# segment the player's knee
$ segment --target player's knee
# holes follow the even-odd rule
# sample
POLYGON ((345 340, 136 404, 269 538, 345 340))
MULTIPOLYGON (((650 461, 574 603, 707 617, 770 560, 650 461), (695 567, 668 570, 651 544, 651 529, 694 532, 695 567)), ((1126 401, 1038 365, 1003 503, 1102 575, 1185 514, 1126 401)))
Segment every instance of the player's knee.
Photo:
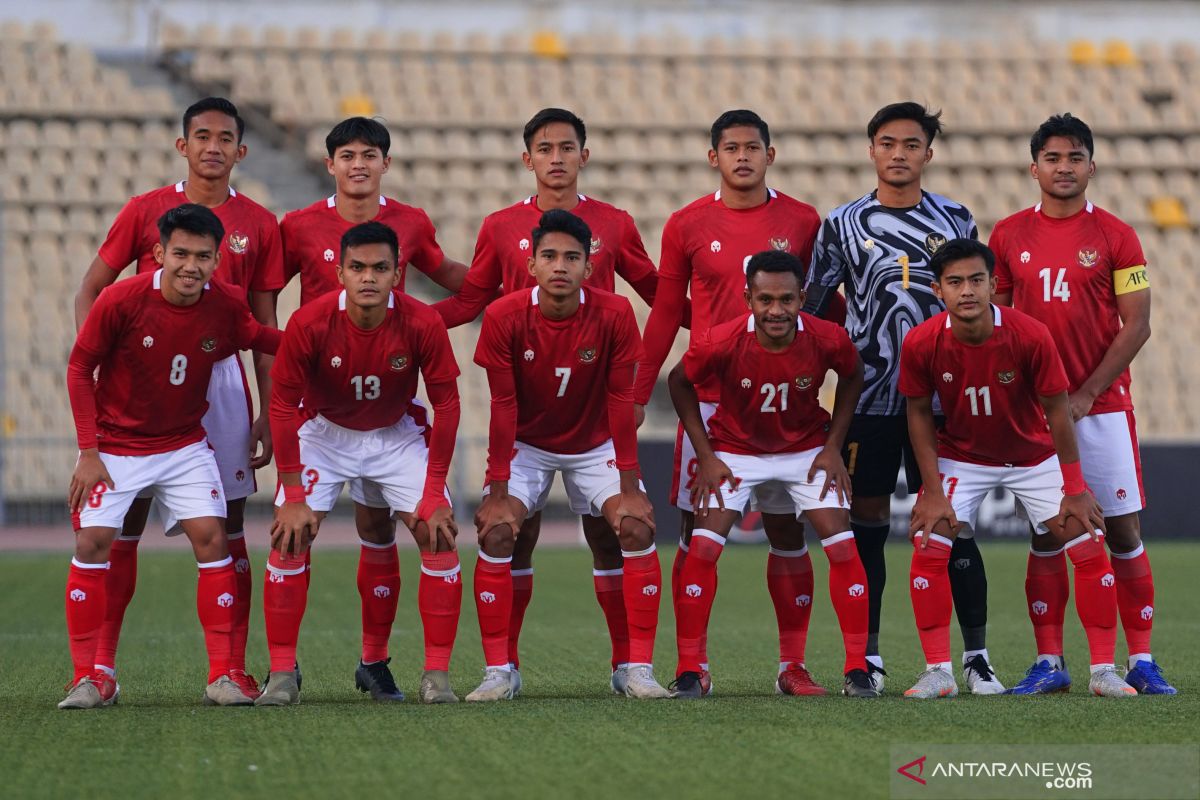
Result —
POLYGON ((228 543, 222 519, 214 517, 205 517, 181 521, 198 561, 206 563, 220 560, 228 556, 228 543))
POLYGON ((481 549, 488 555, 495 558, 507 558, 513 555, 516 537, 511 527, 507 525, 502 525, 491 529, 483 538, 481 544, 481 549))
POLYGON ((78 561, 85 564, 102 564, 108 560, 112 537, 101 534, 97 528, 85 528, 77 532, 74 557, 78 561))
POLYGON ((890 518, 891 495, 867 496, 857 496, 852 497, 850 514, 854 519, 868 524, 889 522, 890 518))
POLYGON ((621 521, 618 537, 621 549, 627 552, 635 552, 647 549, 654 543, 653 532, 643 521, 626 518, 621 521))
POLYGON ((1106 519, 1106 539, 1109 549, 1118 553, 1128 553, 1136 549, 1141 543, 1139 515, 1135 513, 1106 519))

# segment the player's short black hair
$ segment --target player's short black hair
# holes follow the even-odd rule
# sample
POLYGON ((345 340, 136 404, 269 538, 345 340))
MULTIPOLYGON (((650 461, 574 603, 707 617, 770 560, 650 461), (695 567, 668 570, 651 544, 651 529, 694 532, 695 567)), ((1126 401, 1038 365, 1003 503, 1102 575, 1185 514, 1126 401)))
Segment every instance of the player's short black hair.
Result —
POLYGON ((527 122, 523 130, 523 139, 527 152, 530 151, 533 139, 537 132, 546 126, 553 123, 564 123, 572 126, 577 136, 579 147, 583 148, 586 141, 586 128, 582 119, 569 110, 551 107, 540 110, 527 122))
POLYGON ((749 260, 746 267, 746 279, 747 287, 751 286, 754 278, 759 272, 774 273, 790 273, 794 274, 800 287, 803 288, 806 269, 804 263, 794 255, 786 251, 774 250, 766 250, 753 255, 749 260))
POLYGON ((948 241, 936 250, 930 260, 929 265, 936 281, 940 281, 942 275, 945 268, 952 263, 971 258, 981 258, 989 275, 994 275, 995 263, 995 256, 988 246, 977 240, 968 238, 957 238, 948 241))
POLYGON ((357 246, 382 243, 388 245, 393 255, 393 262, 398 262, 399 246, 397 234, 389 225, 376 221, 369 221, 353 226, 341 236, 339 260, 344 262, 346 252, 349 248, 357 246))
POLYGON ((531 232, 532 251, 536 254, 541 241, 547 234, 556 232, 566 234, 577 240, 581 246, 586 260, 590 255, 592 236, 589 226, 581 218, 570 212, 562 209, 551 209, 542 214, 537 227, 531 232))
POLYGON ((1048 140, 1053 137, 1065 137, 1074 143, 1084 147, 1087 151, 1090 160, 1094 155, 1092 130, 1085 122, 1069 113, 1065 113, 1050 117, 1040 125, 1031 138, 1030 145, 1032 160, 1036 162, 1039 154, 1045 147, 1048 140))
POLYGON ((235 120, 237 129, 238 143, 242 141, 245 129, 245 123, 234 104, 226 98, 218 97, 206 97, 194 103, 185 110, 182 119, 183 136, 186 140, 189 135, 191 122, 197 116, 205 112, 214 111, 227 115, 235 120))
POLYGON ((932 144, 937 134, 941 132, 942 128, 940 120, 942 111, 932 112, 921 104, 911 101, 888 104, 877 111, 868 123, 867 130, 868 138, 872 141, 880 128, 886 124, 898 120, 909 120, 917 122, 925 133, 927 146, 932 144))
POLYGON ((764 146, 770 146, 770 134, 768 125, 757 113, 744 109, 736 109, 723 112, 714 122, 711 127, 710 134, 712 148, 716 150, 724 131, 733 127, 752 127, 757 128, 762 138, 764 146))
POLYGON ((218 248, 224 237, 224 226, 214 212, 202 205, 191 203, 186 203, 166 211, 157 221, 161 244, 165 248, 172 234, 177 230, 211 238, 218 248))
POLYGON ((386 127, 377 120, 355 115, 336 124, 326 137, 325 143, 329 157, 332 158, 337 149, 358 140, 380 150, 383 157, 387 157, 390 147, 390 135, 386 127))

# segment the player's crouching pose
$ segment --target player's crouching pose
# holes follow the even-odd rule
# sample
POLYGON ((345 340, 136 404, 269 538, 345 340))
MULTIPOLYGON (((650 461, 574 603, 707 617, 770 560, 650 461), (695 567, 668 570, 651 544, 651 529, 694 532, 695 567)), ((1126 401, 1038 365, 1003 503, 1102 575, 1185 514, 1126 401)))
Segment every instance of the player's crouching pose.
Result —
POLYGON ((928 668, 904 695, 915 698, 952 697, 959 691, 951 670, 949 624, 953 604, 947 569, 954 537, 964 525, 974 526, 983 497, 1000 486, 1013 493, 1036 530, 1037 542, 1064 548, 1075 567, 1076 604, 1091 650, 1091 691, 1097 695, 1124 696, 1137 693, 1115 673, 1116 602, 1113 575, 1102 541, 1104 524, 1102 511, 1083 480, 1067 396, 1068 380, 1048 328, 1022 312, 990 305, 995 286, 993 252, 975 240, 955 239, 942 246, 931 260, 935 291, 948 310, 914 328, 903 342, 899 388, 906 397, 909 432, 924 486, 913 508, 910 532, 914 546, 909 579, 911 599, 928 668), (932 395, 938 394, 947 419, 941 432, 934 429, 932 395))
POLYGON ((73 685, 59 709, 92 708, 116 703, 119 688, 110 674, 94 667, 99 634, 106 614, 108 557, 114 537, 138 492, 148 489, 181 523, 193 546, 199 569, 197 610, 204 631, 209 662, 206 704, 249 705, 253 700, 229 677, 237 586, 224 525, 226 507, 220 474, 201 423, 214 364, 245 348, 273 354, 279 344, 279 331, 261 326, 252 316, 243 297, 219 283, 208 283, 220 259, 218 248, 225 232, 217 216, 203 206, 185 203, 159 218, 160 243, 153 250, 161 267, 103 290, 85 321, 70 356, 67 380, 80 451, 67 498, 76 523, 76 546, 66 589, 66 614, 74 672, 73 685))
MULTIPOLYGON (((748 260, 745 296, 751 313, 718 325, 695 340, 682 362, 671 371, 668 383, 672 399, 699 461, 691 503, 697 509, 690 549, 682 571, 677 624, 678 664, 673 697, 702 698, 701 650, 716 589, 716 566, 728 533, 756 487, 771 481, 781 486, 817 533, 830 563, 830 593, 845 643, 843 694, 854 697, 878 697, 866 670, 868 607, 865 573, 856 548, 849 520, 850 478, 839 453, 864 381, 861 360, 843 328, 802 313, 804 263, 789 253, 775 250, 756 254, 748 260), (719 386, 720 400, 705 432, 696 386, 719 386), (829 369, 839 374, 832 417, 818 405, 817 394, 829 369)), ((793 570, 793 592, 786 598, 774 597, 780 632, 780 671, 776 681, 777 692, 796 695, 825 694, 805 668, 804 651, 812 598, 812 570, 806 547, 796 551, 771 551, 806 568, 793 570)))
MULTIPOLYGON (((332 508, 346 482, 361 478, 378 486, 395 515, 408 527, 422 552, 418 603, 425 634, 425 661, 419 696, 426 703, 458 701, 449 684, 448 667, 457 627, 462 592, 455 541, 457 531, 445 489, 460 413, 456 378, 460 374, 441 318, 426 305, 394 290, 399 276, 397 236, 389 226, 373 221, 354 226, 342 236, 337 274, 344 288, 306 304, 289 320, 274 368, 270 418, 281 482, 264 593, 264 604, 271 673, 257 705, 285 705, 299 702, 299 688, 294 669, 298 633, 308 596, 307 552, 324 516, 332 508), (420 372, 436 415, 427 443, 423 409, 414 402, 420 372)), ((396 613, 400 582, 398 556, 393 533, 375 528, 364 532, 358 574, 362 609, 363 649, 355 677, 357 687, 379 701, 403 701, 388 667, 388 639, 396 613)))
POLYGON ((669 694, 653 677, 652 659, 661 590, 661 570, 653 539, 653 509, 638 480, 636 428, 632 395, 634 372, 643 352, 632 309, 625 298, 581 285, 590 273, 589 250, 593 235, 585 222, 569 212, 559 209, 545 212, 531 235, 533 254, 528 266, 538 285, 495 300, 486 310, 474 361, 486 369, 492 394, 487 487, 475 519, 481 548, 473 581, 486 665, 484 681, 466 699, 473 702, 512 699, 521 689, 519 674, 511 668, 508 656, 508 631, 513 594, 511 563, 517 533, 526 517, 544 507, 556 471, 562 473, 573 513, 603 516, 618 537, 623 557, 623 593, 629 633, 629 662, 624 694, 641 699, 663 698, 669 694))

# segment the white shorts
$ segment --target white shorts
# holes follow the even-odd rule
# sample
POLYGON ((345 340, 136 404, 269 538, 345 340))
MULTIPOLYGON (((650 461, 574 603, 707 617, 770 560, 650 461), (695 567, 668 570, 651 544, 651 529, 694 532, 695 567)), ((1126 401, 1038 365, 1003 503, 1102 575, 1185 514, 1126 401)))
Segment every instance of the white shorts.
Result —
MULTIPOLYGON (((680 422, 677 431, 677 435, 670 495, 673 505, 684 511, 694 511, 690 495, 698 465, 698 461, 693 447, 680 422), (682 481, 684 464, 686 468, 687 482, 682 481)), ((751 509, 771 514, 795 514, 795 505, 785 486, 775 481, 769 481, 759 485, 750 498, 751 509)), ((700 402, 700 407, 702 419, 707 430, 709 420, 718 407, 716 403, 700 402)))
POLYGON ((1132 411, 1119 411, 1088 416, 1074 423, 1084 478, 1107 518, 1141 511, 1146 504, 1134 415, 1132 411))
MULTIPOLYGON (((393 513, 415 511, 423 495, 428 461, 428 451, 423 430, 407 415, 390 427, 365 431, 341 427, 319 415, 304 423, 299 430, 302 467, 301 476, 307 495, 307 503, 313 511, 327 512, 332 509, 346 482, 362 478, 364 484, 373 485, 393 513)), ((276 495, 276 505, 283 505, 284 495, 281 486, 276 495)))
POLYGON ((1020 506, 1020 511, 1034 526, 1038 534, 1048 533, 1044 522, 1058 515, 1061 507, 1063 478, 1057 456, 1053 455, 1035 466, 1017 467, 980 465, 943 458, 938 459, 938 469, 942 476, 942 487, 953 508, 958 520, 974 532, 979 508, 992 489, 1004 488, 1014 495, 1020 506))
MULTIPOLYGON (((716 452, 717 456, 728 466, 735 476, 734 485, 725 484, 721 487, 722 497, 726 510, 742 511, 750 500, 754 490, 769 482, 778 486, 790 504, 786 512, 776 511, 771 513, 791 513, 798 517, 806 511, 824 508, 849 509, 849 503, 839 502, 836 490, 829 490, 823 499, 818 498, 826 476, 823 470, 817 472, 811 484, 807 479, 813 460, 824 448, 815 448, 801 452, 776 454, 751 455, 716 452)), ((716 507, 715 498, 708 498, 708 508, 716 507)))
POLYGON ((240 357, 235 354, 214 364, 207 395, 209 406, 201 422, 215 455, 227 500, 232 501, 246 498, 256 491, 255 472, 250 466, 251 431, 253 408, 248 385, 240 357))
POLYGON ((79 527, 103 527, 120 529, 133 500, 145 490, 176 519, 185 520, 200 517, 226 517, 226 502, 215 457, 207 442, 203 440, 173 451, 143 456, 124 456, 100 453, 100 457, 116 487, 111 490, 101 484, 86 498, 78 520, 79 527))
MULTIPOLYGON (((545 507, 556 472, 561 472, 571 512, 578 515, 602 516, 602 507, 605 501, 620 492, 620 481, 613 444, 610 440, 591 450, 577 454, 561 454, 549 452, 518 441, 514 445, 515 452, 510 465, 509 494, 522 502, 530 515, 545 507)), ((484 495, 488 494, 491 486, 485 486, 484 495)))
MULTIPOLYGON (((389 504, 384 496, 382 488, 373 481, 357 478, 349 481, 349 494, 353 502, 371 508, 389 508, 389 504)), ((409 414, 426 437, 431 429, 428 419, 428 413, 424 406, 419 399, 414 398, 411 403, 409 414)))

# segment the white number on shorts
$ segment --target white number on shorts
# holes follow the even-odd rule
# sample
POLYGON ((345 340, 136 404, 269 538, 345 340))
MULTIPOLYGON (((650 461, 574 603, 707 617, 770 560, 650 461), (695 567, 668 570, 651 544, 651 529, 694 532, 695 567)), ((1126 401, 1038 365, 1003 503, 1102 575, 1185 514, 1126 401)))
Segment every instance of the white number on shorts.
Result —
POLYGON ((356 400, 370 400, 377 399, 380 394, 380 379, 376 376, 372 375, 364 376, 356 375, 351 378, 351 382, 355 388, 356 400))
POLYGON ((987 385, 983 387, 967 387, 964 392, 969 399, 971 406, 971 414, 977 416, 979 415, 992 416, 992 409, 990 399, 990 389, 987 385), (980 410, 980 405, 982 405, 982 413, 980 410))
POLYGON ((777 411, 786 411, 787 407, 788 383, 781 383, 777 385, 765 384, 760 387, 760 393, 765 395, 765 397, 760 410, 765 413, 774 413, 777 411), (773 404, 777 396, 779 399, 779 409, 775 408, 773 404))
POLYGON ((557 392, 557 397, 563 397, 565 395, 571 374, 571 368, 567 367, 560 367, 555 369, 555 376, 561 379, 560 385, 557 392))
POLYGON ((188 362, 187 356, 178 353, 172 360, 169 381, 172 385, 178 386, 183 384, 186 378, 186 373, 188 362))
POLYGON ((1044 302, 1051 302, 1052 298, 1058 298, 1065 302, 1070 299, 1070 292, 1069 285, 1065 278, 1067 268, 1059 268, 1052 281, 1050 268, 1044 268, 1039 271, 1039 276, 1042 280, 1044 292, 1044 302))

